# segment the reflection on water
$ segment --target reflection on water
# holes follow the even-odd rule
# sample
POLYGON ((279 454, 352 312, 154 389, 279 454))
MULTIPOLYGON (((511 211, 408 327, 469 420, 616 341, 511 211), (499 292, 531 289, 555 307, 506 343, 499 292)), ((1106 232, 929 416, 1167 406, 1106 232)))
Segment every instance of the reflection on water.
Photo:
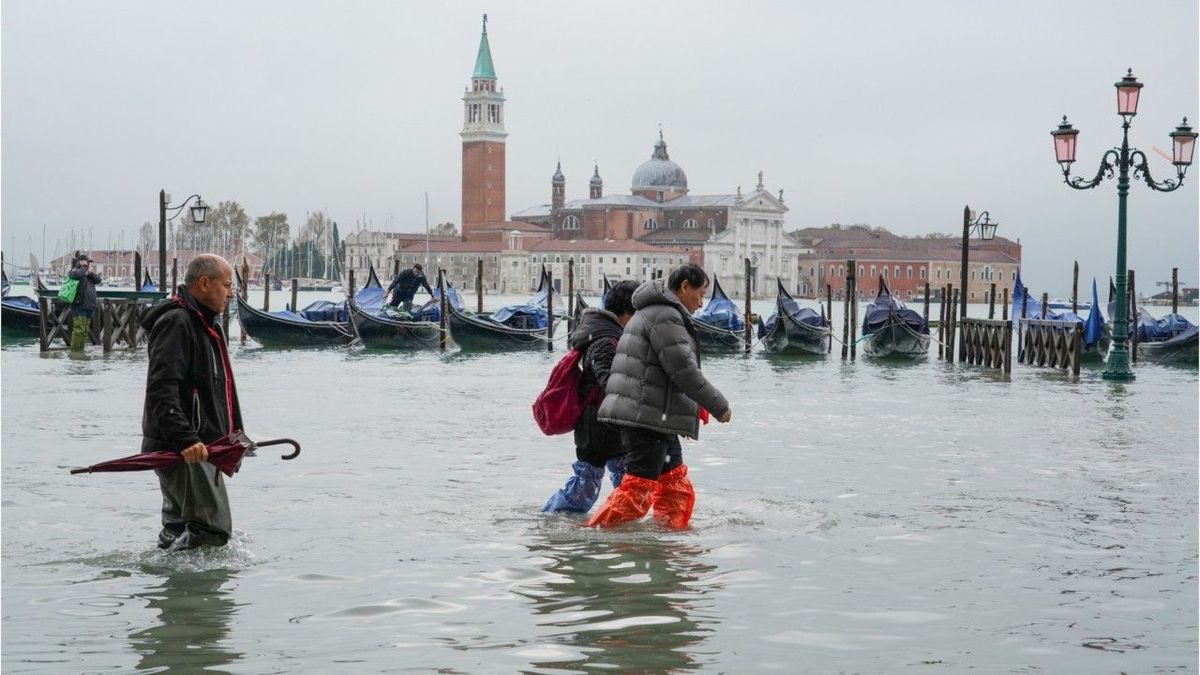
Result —
POLYGON ((714 588, 696 583, 716 569, 699 561, 701 550, 694 546, 667 541, 621 541, 572 538, 572 533, 550 534, 529 545, 529 550, 544 559, 543 568, 556 576, 551 580, 519 588, 516 592, 533 600, 536 624, 550 630, 547 639, 578 649, 583 661, 550 660, 530 663, 535 668, 591 671, 600 668, 623 672, 664 672, 699 668, 695 656, 701 644, 715 631, 717 620, 712 612, 705 612, 712 600, 704 594, 714 588))
POLYGON ((238 609, 226 584, 236 577, 233 570, 217 569, 201 571, 168 571, 158 586, 154 586, 137 596, 146 600, 148 609, 158 611, 157 625, 131 633, 129 639, 132 650, 140 655, 138 671, 161 671, 194 672, 202 670, 220 672, 219 667, 235 663, 242 658, 241 654, 224 646, 230 633, 229 622, 238 609))

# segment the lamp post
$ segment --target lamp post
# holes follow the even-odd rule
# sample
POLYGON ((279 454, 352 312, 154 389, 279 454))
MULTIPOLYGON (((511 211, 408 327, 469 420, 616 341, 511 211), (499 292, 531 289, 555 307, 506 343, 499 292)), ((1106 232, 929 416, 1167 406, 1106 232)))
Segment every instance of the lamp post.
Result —
POLYGON ((1118 229, 1116 267, 1116 306, 1113 319, 1113 344, 1103 376, 1105 380, 1128 381, 1134 379, 1126 343, 1128 339, 1126 246, 1127 200, 1131 168, 1133 180, 1143 179, 1152 190, 1164 192, 1173 191, 1181 187, 1188 167, 1192 162, 1197 135, 1187 123, 1187 117, 1170 135, 1173 145, 1172 161, 1177 171, 1177 179, 1158 182, 1151 177, 1146 156, 1142 151, 1129 146, 1128 138, 1131 120, 1136 115, 1140 89, 1144 86, 1132 75, 1131 68, 1120 81, 1116 82, 1118 114, 1122 117, 1123 138, 1120 147, 1107 150, 1102 156, 1099 169, 1092 180, 1070 176, 1071 165, 1075 160, 1077 131, 1072 127, 1065 116, 1059 127, 1051 132, 1054 143, 1056 159, 1062 170, 1065 184, 1074 189, 1084 190, 1096 187, 1104 178, 1112 178, 1117 171, 1118 213, 1118 229))
MULTIPOLYGON (((992 241, 999 223, 991 221, 989 213, 985 211, 973 219, 974 214, 968 206, 964 206, 960 280, 961 297, 960 308, 960 318, 967 318, 967 304, 968 288, 967 284, 969 256, 969 241, 970 235, 975 229, 979 230, 980 238, 985 241, 992 241)), ((965 350, 965 340, 962 346, 965 350)))
POLYGON ((166 288, 166 226, 167 222, 177 216, 180 211, 194 198, 196 202, 191 208, 192 220, 198 224, 203 224, 207 213, 208 207, 200 196, 196 194, 192 195, 176 206, 168 205, 165 190, 160 190, 159 209, 160 213, 159 234, 159 292, 169 293, 166 288), (168 210, 173 211, 168 219, 168 210))

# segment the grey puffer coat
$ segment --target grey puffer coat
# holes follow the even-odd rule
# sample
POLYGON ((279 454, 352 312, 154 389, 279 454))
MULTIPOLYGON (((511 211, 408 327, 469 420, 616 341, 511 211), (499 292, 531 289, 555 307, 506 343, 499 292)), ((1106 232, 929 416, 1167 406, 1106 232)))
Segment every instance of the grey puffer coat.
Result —
POLYGON ((730 406, 721 392, 705 378, 700 369, 699 344, 692 318, 674 294, 658 279, 644 283, 633 294, 633 305, 637 311, 627 325, 619 342, 606 389, 606 396, 598 414, 599 420, 620 426, 644 428, 661 433, 681 435, 696 439, 699 433, 698 406, 703 406, 716 417, 723 416, 730 406))

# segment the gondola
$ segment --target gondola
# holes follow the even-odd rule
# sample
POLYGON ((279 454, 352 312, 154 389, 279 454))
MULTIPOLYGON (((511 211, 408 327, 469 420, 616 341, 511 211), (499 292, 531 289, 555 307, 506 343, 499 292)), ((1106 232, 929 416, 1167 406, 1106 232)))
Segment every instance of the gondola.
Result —
MULTIPOLYGON (((573 332, 575 327, 579 325, 584 311, 590 306, 586 301, 581 291, 576 291, 575 302, 571 319, 569 332, 573 332)), ((606 275, 603 275, 603 286, 598 307, 604 309, 607 298, 612 289, 612 285, 609 281, 606 275)))
POLYGON ((5 334, 10 332, 34 335, 39 334, 41 320, 38 299, 22 295, 15 296, 9 295, 10 283, 5 272, 0 270, 3 280, 3 295, 0 301, 0 319, 5 334))
POLYGON ((543 271, 538 290, 525 304, 505 307, 495 312, 470 315, 450 304, 447 319, 451 339, 463 350, 499 350, 517 348, 545 348, 548 335, 548 322, 552 319, 557 327, 559 314, 552 318, 547 316, 546 307, 548 294, 558 295, 549 284, 549 276, 543 271))
MULTIPOLYGON (((384 292, 371 266, 367 286, 348 302, 350 317, 355 332, 364 346, 407 350, 412 349, 437 349, 441 344, 439 321, 440 288, 435 290, 435 297, 413 313, 408 320, 390 316, 384 309, 384 292)), ((450 301, 461 308, 462 304, 456 290, 451 286, 450 301)))
POLYGON ((792 352, 823 355, 828 353, 831 328, 822 306, 820 311, 805 307, 800 307, 796 300, 787 292, 781 281, 777 281, 776 311, 765 321, 759 316, 758 335, 765 349, 770 353, 792 352))
POLYGON ((902 302, 891 295, 885 281, 880 277, 878 295, 866 308, 861 329, 864 354, 878 358, 889 357, 913 358, 926 356, 931 339, 927 320, 919 313, 909 308, 902 302))
MULTIPOLYGON (((237 316, 243 332, 265 346, 310 346, 347 345, 354 341, 355 335, 347 307, 347 302, 317 301, 297 312, 292 309, 272 312, 260 310, 244 299, 239 292, 237 299, 237 316)), ((355 297, 356 301, 365 306, 372 296, 382 303, 382 286, 372 271, 367 282, 355 297)), ((239 272, 237 281, 240 288, 243 283, 239 272)))
POLYGON ((707 304, 693 315, 693 322, 697 331, 701 350, 707 352, 724 352, 743 349, 745 345, 744 333, 745 325, 736 306, 727 296, 714 276, 711 296, 707 304))
MULTIPOLYGON (((1088 308, 1088 315, 1086 319, 1071 311, 1069 305, 1065 308, 1058 307, 1055 303, 1047 303, 1045 320, 1080 323, 1083 327, 1083 334, 1081 359, 1092 361, 1103 360, 1108 351, 1111 341, 1111 323, 1107 323, 1098 299, 1096 282, 1093 278, 1092 301, 1090 305, 1077 305, 1076 309, 1088 308)), ((1032 296, 1023 284, 1018 271, 1014 284, 1012 311, 1014 325, 1018 325, 1023 313, 1027 319, 1042 319, 1042 304, 1040 300, 1032 296)))
POLYGON ((1196 366, 1200 357, 1200 329, 1179 314, 1172 313, 1157 319, 1144 310, 1139 308, 1136 332, 1136 354, 1139 359, 1159 363, 1196 366))

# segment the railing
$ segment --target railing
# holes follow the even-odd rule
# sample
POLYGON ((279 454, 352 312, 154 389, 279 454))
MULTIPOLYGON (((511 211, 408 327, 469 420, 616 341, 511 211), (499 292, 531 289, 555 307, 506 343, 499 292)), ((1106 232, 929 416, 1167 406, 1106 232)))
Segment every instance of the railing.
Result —
MULTIPOLYGON (((107 290, 97 290, 98 304, 89 329, 88 341, 94 345, 102 345, 105 352, 111 351, 115 345, 123 342, 130 349, 137 348, 140 338, 140 321, 143 309, 164 297, 164 293, 136 291, 107 290)), ((69 346, 72 326, 70 305, 57 300, 57 290, 44 289, 38 292, 39 309, 41 318, 39 334, 39 347, 42 352, 49 351, 57 340, 69 346)))
POLYGON ((1082 324, 1072 321, 1058 321, 1038 319, 1020 319, 1021 339, 1018 359, 1020 363, 1042 367, 1069 369, 1075 377, 1079 375, 1083 336, 1082 324))
POLYGON ((1012 355, 1012 322, 1008 320, 995 320, 964 318, 961 320, 962 336, 962 361, 974 365, 981 365, 988 368, 1001 370, 1005 373, 1011 373, 1012 355))

